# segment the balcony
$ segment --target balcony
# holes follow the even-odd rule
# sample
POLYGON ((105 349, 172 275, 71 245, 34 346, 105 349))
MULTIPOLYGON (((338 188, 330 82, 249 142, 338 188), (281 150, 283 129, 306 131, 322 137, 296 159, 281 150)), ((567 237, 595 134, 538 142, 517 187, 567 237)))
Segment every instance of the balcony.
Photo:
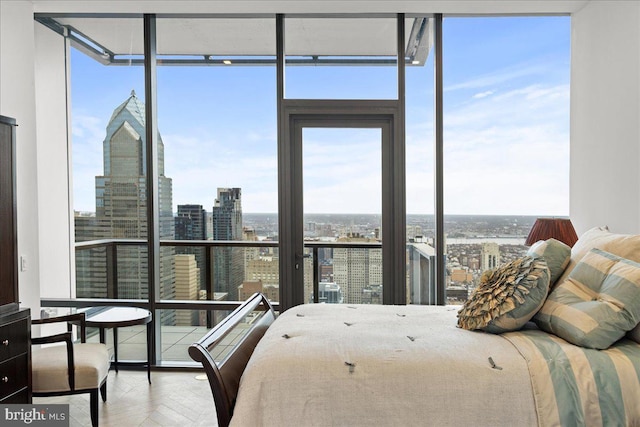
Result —
MULTIPOLYGON (((87 282, 87 277, 91 277, 90 286, 83 289, 78 286, 79 298, 42 298, 42 308, 52 315, 58 314, 72 307, 117 306, 131 306, 145 308, 154 312, 156 341, 153 354, 157 366, 194 366, 187 352, 188 345, 196 341, 240 304, 247 297, 243 294, 266 289, 251 289, 252 277, 245 277, 248 288, 238 291, 237 298, 230 298, 228 293, 215 288, 214 270, 216 266, 216 257, 225 257, 235 250, 242 259, 258 254, 268 254, 262 258, 276 260, 275 265, 267 265, 272 273, 259 272, 255 274, 277 274, 277 241, 233 241, 161 240, 160 248, 167 260, 186 253, 192 258, 191 277, 198 286, 195 298, 183 299, 185 293, 178 289, 177 277, 185 272, 184 265, 174 262, 169 270, 174 276, 174 289, 150 299, 144 283, 134 299, 126 275, 132 271, 132 260, 138 260, 134 270, 142 270, 146 264, 147 241, 135 239, 107 239, 76 243, 77 283, 87 282), (196 267, 204 270, 202 274, 194 269, 196 255, 202 255, 196 267), (204 277, 204 285, 200 286, 197 277, 204 277)), ((305 273, 305 300, 309 302, 382 303, 381 242, 328 242, 306 241, 303 262, 305 273), (345 258, 343 265, 348 269, 341 273, 358 276, 358 288, 350 293, 331 282, 334 274, 329 275, 322 263, 328 256, 345 258), (346 294, 327 296, 328 289, 346 294), (372 266, 365 276, 363 268, 365 263, 372 266)), ((119 360, 144 360, 146 356, 146 335, 144 326, 131 326, 118 331, 119 360)), ((424 271, 422 280, 418 276, 425 266, 424 256, 407 258, 411 262, 418 260, 417 266, 407 265, 407 276, 419 284, 430 283, 434 275, 424 271)), ((277 286, 270 296, 275 309, 279 310, 277 286)), ((98 340, 98 332, 89 330, 89 340, 98 340)), ((107 343, 112 347, 112 334, 107 333, 107 343)))
MULTIPOLYGON (((155 344, 153 353, 156 366, 194 366, 187 353, 187 347, 223 319, 253 292, 264 292, 278 312, 279 308, 278 269, 278 241, 266 241, 160 240, 161 261, 171 261, 170 268, 160 270, 172 274, 174 287, 168 291, 160 289, 160 295, 150 299, 143 279, 137 297, 132 297, 130 274, 134 263, 134 271, 146 269, 147 241, 137 239, 106 239, 76 243, 77 283, 87 282, 85 274, 91 277, 94 294, 88 294, 78 286, 78 298, 42 298, 42 309, 54 312, 65 307, 130 306, 145 308, 154 312, 155 344), (229 289, 215 288, 218 278, 213 272, 217 265, 215 259, 228 259, 235 256, 249 266, 234 296, 230 297, 229 289), (191 263, 176 261, 186 256, 191 263), (84 265, 91 258, 91 266, 84 265), (187 285, 193 289, 185 293, 187 285)), ((342 303, 353 304, 382 303, 381 242, 345 242, 304 240, 305 253, 302 259, 304 273, 305 301, 311 303, 342 303)), ((478 278, 481 265, 473 267, 472 240, 452 239, 447 251, 447 271, 445 283, 437 285, 435 273, 435 249, 424 241, 411 239, 406 245, 406 269, 407 303, 424 305, 454 303, 465 300, 478 278), (466 256, 470 259, 471 267, 464 267, 466 256)), ((143 326, 124 328, 119 334, 120 360, 143 360, 146 356, 146 339, 143 326)), ((496 238, 490 249, 507 259, 524 254, 527 248, 519 243, 519 235, 514 238, 496 238)), ((477 243, 478 250, 486 251, 486 243, 477 243)), ((161 275, 159 281, 167 279, 161 275)))

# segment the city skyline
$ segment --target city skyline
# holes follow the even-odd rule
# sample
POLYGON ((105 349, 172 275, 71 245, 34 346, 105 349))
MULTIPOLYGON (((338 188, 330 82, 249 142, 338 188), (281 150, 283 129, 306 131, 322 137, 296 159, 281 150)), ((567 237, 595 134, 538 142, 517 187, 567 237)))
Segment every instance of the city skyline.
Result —
MULTIPOLYGON (((103 174, 95 177, 96 195, 96 216, 76 216, 75 233, 78 241, 116 237, 133 239, 146 237, 146 186, 144 154, 141 150, 145 142, 145 107, 133 90, 129 97, 112 111, 103 145, 103 174)), ((160 296, 164 299, 181 298, 191 300, 201 298, 201 292, 206 289, 206 270, 211 269, 213 290, 228 299, 237 300, 239 295, 257 286, 266 286, 274 296, 279 273, 277 252, 262 253, 258 250, 228 247, 214 248, 211 265, 206 265, 205 251, 196 247, 177 248, 170 247, 161 249, 160 296)), ((324 277, 330 279, 338 293, 333 300, 348 303, 382 303, 382 249, 336 247, 318 253, 318 262, 324 266, 324 277)), ((84 252, 76 260, 78 294, 87 297, 110 297, 143 298, 148 294, 146 267, 147 256, 144 248, 134 246, 117 250, 120 265, 116 280, 117 286, 110 287, 106 274, 108 259, 99 252, 84 252)), ((202 204, 179 204, 177 214, 171 212, 172 178, 164 174, 164 144, 159 134, 158 154, 160 187, 160 239, 206 240, 208 217, 202 204)), ((341 243, 366 242, 373 243, 381 240, 380 214, 309 214, 305 218, 309 238, 327 237, 341 243)), ((462 287, 453 298, 463 297, 478 276, 477 270, 496 267, 502 254, 497 243, 483 243, 479 253, 477 243, 452 244, 448 264, 447 283, 462 287)), ((217 196, 212 206, 211 219, 212 240, 242 240, 246 231, 248 240, 258 240, 258 232, 245 227, 242 206, 242 188, 217 188, 217 196)), ((485 234, 519 236, 529 227, 533 217, 493 216, 482 217, 475 215, 445 222, 456 236, 465 237, 480 230, 485 234)), ((413 215, 407 227, 407 240, 421 246, 428 246, 422 238, 430 236, 432 215, 413 215)), ((161 323, 187 325, 200 323, 202 319, 197 312, 176 314, 173 310, 164 310, 161 323)), ((313 262, 305 258, 304 301, 311 301, 313 262)), ((278 225, 269 214, 247 215, 247 219, 261 220, 266 229, 277 234, 278 225)), ((429 270, 412 271, 411 289, 419 293, 421 278, 429 270)), ((518 242, 515 246, 505 249, 509 257, 522 252, 524 246, 518 242)), ((412 254, 430 260, 429 250, 422 248, 412 254)))

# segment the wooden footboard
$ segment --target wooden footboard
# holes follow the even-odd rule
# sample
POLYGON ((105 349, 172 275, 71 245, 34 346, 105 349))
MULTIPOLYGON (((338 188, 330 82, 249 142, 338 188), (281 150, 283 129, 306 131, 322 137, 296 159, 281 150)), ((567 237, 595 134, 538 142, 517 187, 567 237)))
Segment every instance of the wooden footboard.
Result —
POLYGON ((275 312, 266 297, 260 293, 256 293, 248 299, 221 322, 212 329, 202 338, 190 346, 188 351, 190 356, 194 361, 202 363, 208 378, 214 400, 219 426, 224 427, 229 425, 238 392, 240 378, 256 345, 275 318, 275 312), (220 346, 228 346, 228 351, 220 351, 220 346))

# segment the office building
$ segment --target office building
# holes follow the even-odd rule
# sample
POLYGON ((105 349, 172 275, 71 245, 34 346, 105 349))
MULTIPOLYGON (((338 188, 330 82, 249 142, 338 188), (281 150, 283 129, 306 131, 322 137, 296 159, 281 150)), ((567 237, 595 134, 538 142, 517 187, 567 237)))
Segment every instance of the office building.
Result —
MULTIPOLYGON (((333 272, 334 282, 341 288, 345 303, 355 304, 372 301, 372 295, 369 291, 374 292, 382 285, 382 250, 377 248, 372 249, 364 248, 338 248, 333 249, 333 272)), ((337 239, 338 242, 362 243, 371 242, 375 242, 375 239, 367 238, 355 233, 337 239)), ((378 301, 374 297, 373 301, 378 301)))
MULTIPOLYGON (((199 299, 200 279, 200 270, 197 265, 195 254, 175 254, 175 285, 176 289, 175 296, 176 300, 183 300, 194 301, 199 299)), ((175 326, 195 326, 200 324, 199 311, 193 310, 176 310, 175 317, 175 326)))
MULTIPOLYGON (((218 188, 215 203, 212 209, 212 234, 213 240, 224 241, 242 240, 243 229, 242 224, 241 188, 218 188)), ((213 267, 212 274, 215 292, 227 292, 229 300, 236 300, 238 296, 238 288, 244 280, 244 249, 231 247, 216 247, 213 251, 213 267)))
MULTIPOLYGON (((95 177, 96 210, 94 216, 75 216, 75 237, 78 242, 90 240, 114 238, 123 239, 147 239, 147 172, 145 144, 145 107, 133 90, 129 97, 114 110, 108 123, 103 144, 103 175, 95 177)), ((146 244, 119 245, 116 253, 107 253, 103 250, 81 251, 76 261, 76 288, 78 297, 107 297, 133 299, 148 299, 148 258, 146 244), (110 278, 106 265, 113 255, 117 256, 117 276, 110 278)), ((159 239, 174 239, 174 224, 172 210, 172 180, 164 175, 164 144, 158 134, 158 185, 160 189, 159 206, 159 239)), ((175 289, 173 248, 160 248, 160 259, 159 296, 163 299, 174 299, 175 289)), ((172 324, 171 311, 163 311, 163 323, 172 324)))
POLYGON ((481 254, 480 269, 483 271, 491 269, 494 269, 499 266, 500 262, 500 254, 499 245, 494 242, 488 242, 482 244, 481 254))
MULTIPOLYGON (((207 240, 206 217, 206 212, 201 205, 187 204, 185 205, 178 205, 177 215, 174 219, 175 223, 175 240, 207 240)), ((205 252, 207 249, 200 247, 187 247, 181 246, 174 249, 177 254, 193 254, 199 271, 200 282, 200 288, 204 290, 206 280, 205 257, 205 252)))

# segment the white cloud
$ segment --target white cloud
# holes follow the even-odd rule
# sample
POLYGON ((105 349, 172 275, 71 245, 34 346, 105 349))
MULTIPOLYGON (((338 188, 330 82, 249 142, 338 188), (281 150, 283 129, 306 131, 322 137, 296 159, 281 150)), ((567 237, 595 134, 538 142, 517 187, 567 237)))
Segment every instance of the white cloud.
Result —
POLYGON ((173 206, 186 203, 202 204, 206 210, 210 211, 214 203, 218 187, 242 187, 242 200, 243 210, 247 212, 277 212, 277 162, 275 142, 252 132, 236 137, 234 141, 229 141, 224 135, 216 135, 211 139, 211 133, 198 132, 198 135, 164 135, 165 153, 165 174, 173 180, 173 206), (257 150, 249 148, 248 140, 264 148, 257 150))
POLYGON ((473 98, 477 99, 484 98, 486 97, 494 94, 494 91, 490 90, 482 92, 480 92, 473 95, 473 98))
POLYGON ((568 215, 569 191, 569 160, 568 85, 550 86, 534 85, 513 90, 490 98, 481 98, 445 115, 445 199, 446 213, 475 214, 493 214, 568 215))
POLYGON ((499 86, 513 80, 536 75, 544 75, 548 68, 543 64, 537 64, 524 63, 517 64, 474 77, 461 82, 446 85, 444 91, 452 91, 464 89, 480 89, 499 86))
MULTIPOLYGON (((448 102, 445 93, 444 177, 446 214, 489 214, 568 215, 569 197, 569 85, 530 84, 484 97, 474 97, 470 94, 466 102, 455 104, 448 102)), ((408 123, 406 148, 407 190, 407 213, 432 213, 434 209, 433 130, 431 122, 408 123)))
POLYGON ((382 148, 380 131, 372 129, 324 129, 322 130, 312 130, 304 135, 303 150, 303 161, 304 209, 305 213, 330 213, 334 212, 381 213, 381 176, 382 148))
MULTIPOLYGON (((568 215, 569 115, 569 85, 531 84, 498 91, 484 87, 479 83, 493 83, 532 72, 511 70, 511 74, 493 75, 459 84, 458 88, 486 89, 467 94, 466 101, 453 105, 445 92, 445 213, 474 214, 568 215)), ((259 129, 227 126, 228 130, 210 130, 204 125, 162 135, 165 146, 165 175, 173 179, 173 204, 198 203, 211 210, 218 187, 241 187, 243 191, 243 208, 245 212, 276 212, 278 208, 277 145, 275 128, 259 129)), ((379 132, 351 129, 305 133, 304 152, 304 200, 306 212, 381 212, 381 152, 379 132)), ((434 173, 433 125, 429 116, 424 121, 408 121, 406 139, 407 211, 411 213, 432 213, 434 173)), ((74 207, 84 210, 94 210, 95 175, 102 175, 102 146, 106 122, 90 115, 75 114, 73 118, 74 207)))
POLYGON ((99 118, 88 115, 81 112, 72 112, 72 154, 73 176, 73 205, 75 210, 88 211, 95 211, 95 177, 103 174, 103 142, 106 132, 106 123, 99 118))

